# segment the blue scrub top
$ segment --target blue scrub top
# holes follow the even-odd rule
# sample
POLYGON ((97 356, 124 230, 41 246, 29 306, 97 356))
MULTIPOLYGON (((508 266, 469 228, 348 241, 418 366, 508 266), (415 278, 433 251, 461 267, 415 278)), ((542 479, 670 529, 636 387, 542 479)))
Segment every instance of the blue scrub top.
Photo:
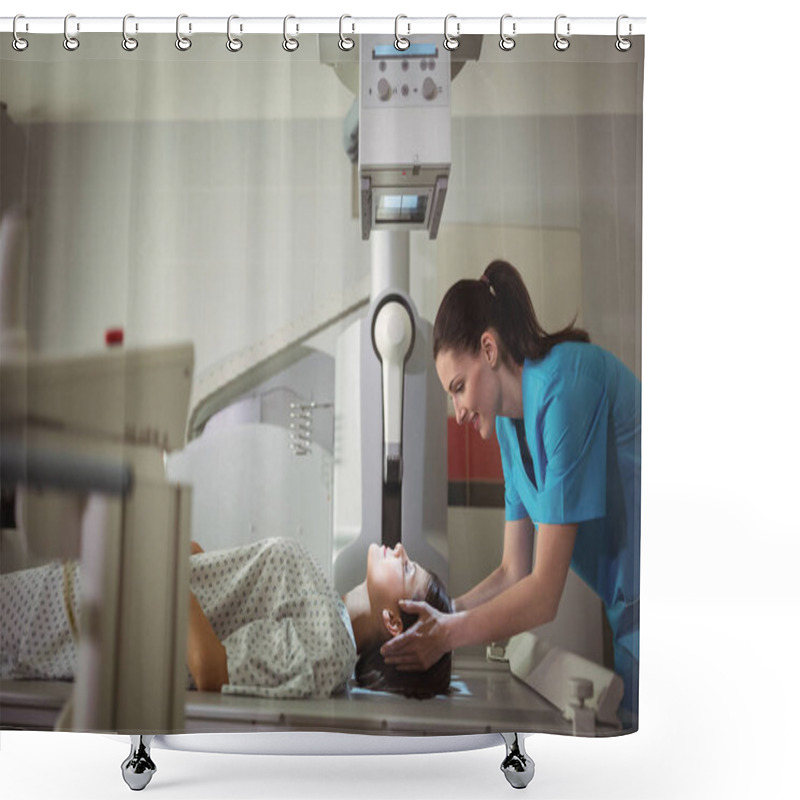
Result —
POLYGON ((529 517, 536 524, 579 524, 570 566, 603 600, 614 636, 615 668, 626 684, 622 707, 634 711, 638 705, 640 490, 641 432, 641 383, 623 363, 602 348, 588 343, 568 342, 554 346, 542 360, 524 362, 522 377, 524 420, 497 417, 496 428, 504 470, 506 521, 529 517))

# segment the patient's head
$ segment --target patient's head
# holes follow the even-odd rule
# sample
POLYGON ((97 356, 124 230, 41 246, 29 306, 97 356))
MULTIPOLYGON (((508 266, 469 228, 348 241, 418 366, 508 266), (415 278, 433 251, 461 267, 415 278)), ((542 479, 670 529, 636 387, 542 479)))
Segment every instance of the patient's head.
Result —
POLYGON ((379 629, 382 635, 361 650, 356 667, 356 680, 360 685, 370 689, 396 692, 412 697, 425 698, 448 693, 452 666, 452 654, 447 652, 434 666, 423 672, 402 672, 385 663, 379 648, 388 639, 398 635, 413 625, 418 617, 400 609, 399 600, 408 599, 425 601, 436 610, 451 614, 452 602, 439 578, 409 559, 402 545, 398 544, 393 550, 375 545, 369 547, 366 583, 373 614, 380 615, 379 629))
POLYGON ((410 560, 403 545, 399 543, 392 549, 375 544, 369 545, 365 583, 377 638, 381 644, 390 638, 399 634, 403 629, 399 601, 403 599, 423 600, 426 595, 431 576, 425 569, 415 562, 410 560))

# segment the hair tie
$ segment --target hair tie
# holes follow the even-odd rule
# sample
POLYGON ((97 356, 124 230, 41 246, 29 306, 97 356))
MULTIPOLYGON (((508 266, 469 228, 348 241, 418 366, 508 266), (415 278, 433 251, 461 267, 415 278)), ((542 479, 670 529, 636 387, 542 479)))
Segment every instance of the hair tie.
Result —
POLYGON ((486 286, 489 291, 491 296, 494 298, 496 297, 496 293, 494 289, 491 284, 490 278, 484 273, 479 280, 486 286))

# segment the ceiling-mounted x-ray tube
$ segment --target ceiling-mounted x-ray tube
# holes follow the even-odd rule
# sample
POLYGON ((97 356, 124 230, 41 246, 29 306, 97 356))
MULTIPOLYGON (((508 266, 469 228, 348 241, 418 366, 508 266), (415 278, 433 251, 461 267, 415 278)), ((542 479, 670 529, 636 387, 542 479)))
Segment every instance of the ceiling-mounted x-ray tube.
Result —
POLYGON ((450 53, 435 36, 416 37, 409 47, 400 52, 389 37, 361 36, 360 55, 358 155, 362 238, 367 241, 376 232, 391 230, 424 230, 434 240, 438 233, 451 165, 450 53))

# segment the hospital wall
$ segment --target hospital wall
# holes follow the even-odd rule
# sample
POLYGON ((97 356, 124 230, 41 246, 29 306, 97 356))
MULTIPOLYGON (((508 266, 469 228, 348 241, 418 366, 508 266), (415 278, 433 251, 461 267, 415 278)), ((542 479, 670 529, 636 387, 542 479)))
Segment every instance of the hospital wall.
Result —
MULTIPOLYGON (((228 91, 224 102, 194 110, 185 96, 171 114, 168 103, 151 104, 136 122, 113 110, 84 112, 60 105, 50 119, 30 97, 26 109, 9 104, 8 113, 22 133, 19 158, 26 163, 22 201, 31 211, 27 295, 28 340, 35 349, 53 355, 101 349, 106 328, 124 327, 127 347, 189 338, 196 346, 196 374, 283 328, 310 309, 344 296, 353 283, 368 287, 370 247, 362 239, 352 199, 353 168, 344 152, 342 122, 353 99, 329 67, 303 62, 295 81, 282 72, 257 100, 228 91)), ((529 98, 533 90, 494 63, 467 65, 453 84, 452 170, 439 238, 431 243, 424 233, 412 233, 411 294, 421 314, 431 320, 446 288, 460 276, 476 277, 492 258, 507 258, 522 270, 544 327, 560 327, 576 319, 596 340, 641 374, 640 318, 641 270, 635 253, 640 230, 635 189, 640 124, 633 110, 611 94, 549 89, 529 98)), ((475 564, 495 564, 503 514, 497 509, 451 511, 451 528, 470 540, 476 558, 455 571, 456 586, 479 578, 475 564)), ((574 603, 568 595, 561 607, 565 618, 580 618, 581 588, 574 603)), ((315 346, 333 354, 337 328, 312 340, 315 346)))
MULTIPOLYGON (((25 164, 21 202, 32 210, 27 315, 34 347, 45 352, 79 352, 101 346, 106 327, 125 326, 128 345, 186 338, 195 342, 197 372, 277 329, 315 305, 330 300, 369 273, 369 244, 362 242, 352 199, 353 169, 343 149, 343 121, 354 97, 330 68, 309 52, 264 63, 225 59, 205 43, 188 57, 163 47, 163 54, 130 70, 111 35, 103 70, 70 59, 57 42, 24 81, 14 60, 5 63, 0 92, 16 131, 4 131, 4 143, 15 152, 4 164, 25 164)), ((592 335, 640 373, 639 327, 640 268, 634 258, 640 227, 636 209, 636 155, 641 147, 634 99, 636 74, 611 65, 526 63, 486 46, 478 63, 467 63, 452 84, 452 171, 439 242, 429 242, 424 233, 413 234, 412 294, 423 315, 431 319, 450 278, 478 274, 489 257, 507 257, 526 272, 537 309, 546 324, 562 324, 577 313, 592 335), (580 249, 562 250, 563 232, 575 234, 580 249), (539 240, 514 243, 525 229, 539 240), (462 243, 460 253, 447 244, 448 237, 462 243), (574 271, 579 270, 580 292, 575 296, 574 271)), ((8 204, 8 180, 4 178, 3 205, 8 204)))
MULTIPOLYGON (((25 200, 32 210, 27 313, 34 347, 48 353, 80 352, 101 346, 106 327, 124 326, 129 345, 187 338, 195 340, 199 370, 271 332, 369 272, 369 244, 362 242, 349 203, 351 167, 340 145, 341 126, 339 120, 278 122, 72 123, 31 125, 28 138, 30 172, 25 200), (119 192, 122 172, 130 181, 132 191, 119 192)), ((412 293, 425 316, 431 316, 451 277, 479 274, 490 257, 506 257, 528 272, 534 302, 545 324, 564 324, 577 315, 596 340, 618 354, 638 373, 641 361, 635 301, 641 288, 632 253, 618 252, 631 216, 620 213, 610 218, 610 202, 631 201, 624 177, 615 181, 614 164, 605 164, 606 176, 589 169, 564 184, 566 174, 579 172, 574 153, 598 148, 596 135, 625 140, 635 135, 633 120, 558 117, 545 119, 506 119, 505 137, 516 131, 523 148, 513 154, 491 143, 495 120, 453 120, 454 148, 450 190, 438 243, 413 233, 412 293), (548 188, 561 197, 550 204, 548 188), (548 187, 548 169, 556 175, 548 187)))

